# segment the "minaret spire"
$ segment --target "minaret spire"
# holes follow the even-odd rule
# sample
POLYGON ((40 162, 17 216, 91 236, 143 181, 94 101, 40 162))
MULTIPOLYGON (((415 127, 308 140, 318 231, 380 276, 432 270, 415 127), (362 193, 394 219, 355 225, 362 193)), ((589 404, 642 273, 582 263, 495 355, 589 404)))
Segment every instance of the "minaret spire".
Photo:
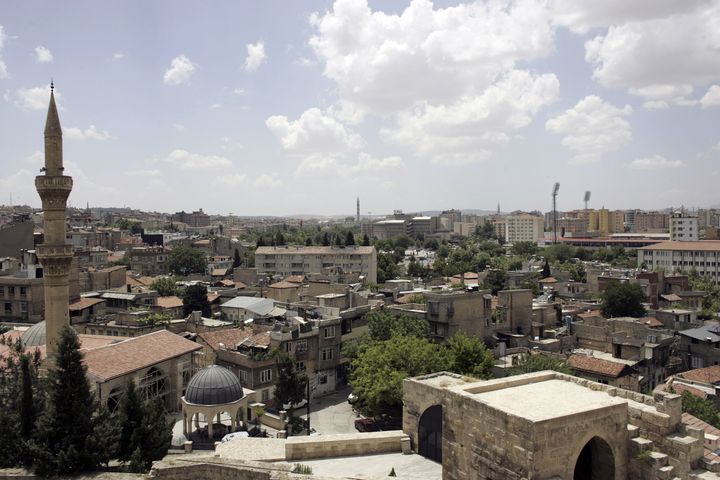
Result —
POLYGON ((44 242, 36 248, 38 258, 43 267, 45 309, 44 314, 46 325, 47 352, 51 359, 56 350, 61 329, 69 323, 69 272, 73 254, 72 246, 66 243, 66 212, 67 200, 73 185, 72 178, 63 174, 62 132, 54 96, 54 82, 51 81, 51 94, 44 134, 45 140, 45 161, 44 174, 36 177, 35 182, 36 188, 42 201, 43 213, 44 242))
POLYGON ((47 114, 44 133, 45 139, 45 167, 46 175, 62 175, 63 168, 62 133, 58 112, 54 95, 54 84, 51 80, 51 93, 49 106, 47 114))

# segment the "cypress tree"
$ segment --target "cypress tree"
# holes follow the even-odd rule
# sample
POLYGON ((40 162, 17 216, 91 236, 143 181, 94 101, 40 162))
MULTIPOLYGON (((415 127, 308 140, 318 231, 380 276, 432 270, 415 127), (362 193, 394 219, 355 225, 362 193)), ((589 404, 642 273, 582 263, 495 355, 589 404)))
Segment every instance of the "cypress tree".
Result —
POLYGON ((118 458, 122 461, 129 461, 135 450, 139 445, 140 430, 144 424, 145 418, 145 412, 137 389, 133 381, 129 381, 126 386, 125 392, 121 399, 119 410, 118 420, 121 427, 118 449, 118 458))
POLYGON ((36 439, 31 443, 31 449, 34 456, 36 473, 43 476, 52 475, 72 474, 92 470, 97 467, 97 458, 92 450, 93 424, 92 417, 95 405, 86 376, 86 368, 82 361, 79 342, 76 334, 70 327, 66 326, 62 329, 54 367, 50 369, 47 378, 47 404, 42 416, 38 419, 36 439))
POLYGON ((345 245, 348 246, 354 246, 355 244, 355 239, 353 234, 352 231, 348 231, 346 235, 345 245))
POLYGON ((364 233, 362 241, 362 246, 370 246, 370 239, 368 235, 364 233))
POLYGON ((236 247, 234 250, 233 267, 234 268, 236 268, 240 266, 241 264, 241 259, 239 251, 236 247))

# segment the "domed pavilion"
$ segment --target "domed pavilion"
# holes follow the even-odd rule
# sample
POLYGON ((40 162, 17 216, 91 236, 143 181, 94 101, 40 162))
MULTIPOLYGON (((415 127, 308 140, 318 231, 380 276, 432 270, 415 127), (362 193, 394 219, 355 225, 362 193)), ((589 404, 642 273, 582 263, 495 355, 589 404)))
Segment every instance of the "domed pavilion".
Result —
POLYGON ((254 392, 244 390, 238 377, 232 372, 226 368, 218 365, 210 365, 197 372, 190 380, 185 391, 185 395, 182 399, 183 425, 183 432, 187 438, 188 433, 192 431, 192 421, 197 417, 195 425, 199 425, 200 415, 208 422, 208 438, 213 439, 213 418, 220 425, 221 414, 226 413, 231 417, 231 431, 235 431, 240 421, 244 420, 244 413, 251 395, 245 394, 254 392))

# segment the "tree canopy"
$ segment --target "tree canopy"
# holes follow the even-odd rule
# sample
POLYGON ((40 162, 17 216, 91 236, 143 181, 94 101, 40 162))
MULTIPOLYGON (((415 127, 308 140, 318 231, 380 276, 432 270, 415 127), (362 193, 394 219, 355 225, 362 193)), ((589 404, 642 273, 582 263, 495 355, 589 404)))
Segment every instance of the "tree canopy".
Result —
POLYGON ((179 289, 176 284, 176 279, 172 277, 159 277, 152 282, 150 286, 151 289, 157 291, 159 296, 174 296, 179 294, 179 289))
POLYGON ((205 274, 207 266, 207 256, 203 251, 184 246, 177 246, 169 253, 167 265, 170 272, 176 275, 186 276, 195 273, 205 274))
POLYGON ((645 296, 640 285, 633 283, 625 283, 614 281, 609 283, 602 295, 602 315, 608 318, 613 317, 644 317, 646 313, 645 307, 641 304, 645 301, 645 296))
POLYGON ((508 369, 508 375, 515 375, 529 373, 546 370, 553 370, 562 373, 570 374, 571 370, 563 359, 558 357, 546 354, 527 354, 529 355, 524 355, 518 363, 508 369))
POLYGON ((207 297, 207 288, 203 285, 198 284, 194 285, 191 285, 187 287, 183 295, 183 314, 186 316, 195 311, 202 311, 202 315, 205 317, 210 317, 211 313, 211 307, 207 297))

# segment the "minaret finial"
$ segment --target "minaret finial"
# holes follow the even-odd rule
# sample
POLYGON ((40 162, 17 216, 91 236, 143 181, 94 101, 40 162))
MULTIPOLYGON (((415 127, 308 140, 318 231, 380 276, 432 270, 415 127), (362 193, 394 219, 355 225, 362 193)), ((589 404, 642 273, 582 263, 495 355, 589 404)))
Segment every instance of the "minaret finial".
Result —
POLYGON ((52 76, 51 79, 51 85, 50 83, 51 90, 51 94, 55 93, 54 92, 54 82, 52 76))

